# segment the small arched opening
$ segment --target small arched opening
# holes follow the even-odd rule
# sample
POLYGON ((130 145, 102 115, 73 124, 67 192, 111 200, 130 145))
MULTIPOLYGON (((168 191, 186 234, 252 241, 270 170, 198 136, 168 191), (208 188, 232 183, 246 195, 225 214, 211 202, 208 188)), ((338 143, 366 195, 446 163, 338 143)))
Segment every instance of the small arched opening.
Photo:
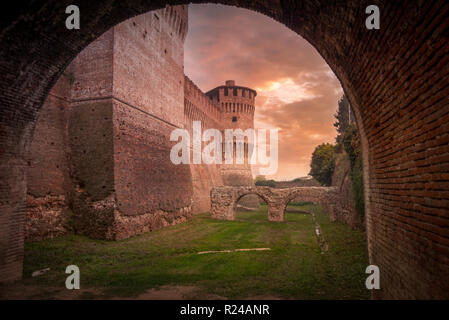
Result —
POLYGON ((236 199, 234 206, 235 220, 242 220, 253 221, 268 220, 268 214, 267 203, 265 199, 261 195, 256 192, 252 192, 244 195, 236 199), (247 206, 248 199, 252 199, 250 201, 257 204, 257 208, 247 206))

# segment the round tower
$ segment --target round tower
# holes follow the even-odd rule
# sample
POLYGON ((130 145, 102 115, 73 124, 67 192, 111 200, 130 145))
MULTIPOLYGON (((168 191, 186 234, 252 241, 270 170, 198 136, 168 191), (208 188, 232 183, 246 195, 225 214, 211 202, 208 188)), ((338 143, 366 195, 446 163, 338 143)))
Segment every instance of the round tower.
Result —
MULTIPOLYGON (((244 131, 249 128, 254 129, 255 98, 258 93, 254 90, 249 88, 236 85, 234 80, 227 80, 224 85, 211 90, 205 94, 220 108, 222 115, 222 123, 223 129, 241 129, 244 131)), ((248 144, 245 138, 245 159, 244 164, 236 164, 235 157, 236 146, 233 143, 233 149, 234 159, 233 164, 222 164, 221 167, 223 181, 224 185, 233 186, 254 186, 254 183, 251 171, 251 166, 248 162, 247 156, 248 144)), ((259 204, 259 200, 257 196, 253 195, 243 197, 239 202, 243 206, 251 208, 258 208, 259 204)))

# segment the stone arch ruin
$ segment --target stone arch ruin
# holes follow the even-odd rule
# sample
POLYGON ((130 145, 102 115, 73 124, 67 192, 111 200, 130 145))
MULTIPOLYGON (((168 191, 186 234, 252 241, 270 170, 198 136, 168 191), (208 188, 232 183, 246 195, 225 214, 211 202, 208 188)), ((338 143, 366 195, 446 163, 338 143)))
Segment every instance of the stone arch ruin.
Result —
POLYGON ((335 211, 338 210, 338 191, 336 187, 298 187, 278 189, 263 186, 249 187, 242 187, 224 186, 222 187, 214 187, 211 191, 211 217, 215 219, 228 220, 234 220, 237 203, 244 196, 250 194, 254 194, 258 196, 267 203, 268 211, 268 220, 272 221, 281 222, 285 220, 285 211, 288 204, 291 200, 296 199, 306 202, 311 202, 322 205, 330 214, 332 220, 335 215, 335 211))
MULTIPOLYGON (((367 30, 365 26, 365 5, 357 0, 329 2, 323 0, 283 1, 222 0, 218 3, 234 5, 260 12, 282 23, 309 41, 325 59, 339 79, 354 110, 362 138, 367 232, 370 263, 379 266, 381 274, 381 289, 373 292, 374 298, 448 298, 449 290, 447 281, 441 281, 449 278, 449 148, 449 62, 449 3, 443 0, 415 1, 397 1, 375 0, 369 3, 377 5, 381 13, 381 30, 367 30)), ((0 213, 0 282, 21 279, 23 256, 23 231, 26 190, 26 159, 38 113, 48 93, 65 68, 83 48, 119 22, 142 13, 165 6, 166 1, 79 1, 82 24, 80 30, 66 30, 65 25, 65 9, 72 1, 50 0, 36 4, 12 3, 2 20, 0 39, 0 63, 2 74, 0 81, 0 213)), ((185 4, 189 1, 176 1, 176 4, 185 4)))

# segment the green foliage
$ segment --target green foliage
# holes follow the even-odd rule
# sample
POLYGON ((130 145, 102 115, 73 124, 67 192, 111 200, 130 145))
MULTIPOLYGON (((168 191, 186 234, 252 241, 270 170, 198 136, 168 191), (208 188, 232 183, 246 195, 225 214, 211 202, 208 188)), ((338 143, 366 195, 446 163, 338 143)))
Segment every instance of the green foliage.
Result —
POLYGON ((257 181, 256 179, 255 185, 258 186, 266 186, 270 187, 275 188, 275 184, 276 184, 275 180, 259 180, 257 181))
POLYGON ((347 128, 349 126, 350 122, 349 111, 350 113, 349 107, 349 103, 345 95, 343 95, 341 99, 338 102, 338 106, 337 113, 333 116, 336 118, 336 122, 334 123, 334 127, 336 127, 338 133, 342 134, 347 128))
POLYGON ((349 157, 351 170, 351 177, 356 206, 356 210, 359 215, 364 216, 364 197, 363 174, 363 164, 361 148, 359 133, 355 124, 351 124, 345 131, 342 138, 342 144, 345 150, 349 157))
POLYGON ((353 124, 351 124, 344 132, 342 138, 342 142, 344 149, 348 155, 351 163, 351 167, 353 167, 355 163, 357 158, 361 157, 361 150, 360 139, 358 133, 357 127, 353 124))
POLYGON ((336 148, 339 153, 341 150, 341 146, 342 140, 345 130, 349 127, 351 123, 350 106, 348 100, 344 94, 340 100, 339 99, 337 112, 334 116, 337 121, 333 124, 337 131, 336 142, 336 148))
POLYGON ((320 183, 327 186, 331 185, 332 180, 332 176, 335 166, 335 155, 334 146, 328 143, 320 145, 316 147, 312 155, 311 168, 310 175, 312 176, 320 183))
POLYGON ((364 201, 364 196, 363 173, 363 165, 362 158, 361 156, 356 159, 354 166, 351 171, 351 178, 353 186, 353 191, 354 193, 356 210, 359 215, 364 216, 365 212, 364 201))
POLYGON ((356 210, 360 216, 364 216, 364 200, 363 177, 363 163, 361 149, 360 139, 357 127, 355 123, 351 108, 345 94, 338 103, 337 113, 333 116, 336 118, 335 126, 337 131, 335 151, 340 153, 344 149, 348 155, 350 160, 351 174, 352 185, 355 199, 356 210))

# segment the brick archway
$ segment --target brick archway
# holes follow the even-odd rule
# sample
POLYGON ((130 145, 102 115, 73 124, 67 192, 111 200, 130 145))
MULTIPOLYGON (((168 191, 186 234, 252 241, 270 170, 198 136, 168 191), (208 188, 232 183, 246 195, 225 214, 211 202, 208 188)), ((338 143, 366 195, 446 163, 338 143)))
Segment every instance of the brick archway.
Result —
MULTIPOLYGON (((376 0, 366 3, 355 0, 336 2, 304 0, 291 2, 239 0, 235 1, 222 0, 218 3, 236 5, 263 13, 287 26, 310 42, 325 59, 340 80, 354 110, 362 136, 369 261, 379 266, 382 274, 381 290, 375 292, 375 298, 448 298, 449 288, 443 279, 449 278, 449 221, 449 161, 448 157, 449 115, 449 70, 448 66, 449 36, 449 3, 443 0, 399 2, 376 0), (381 12, 381 30, 370 31, 365 28, 365 8, 369 3, 378 5, 381 12)), ((47 94, 69 62, 86 46, 115 24, 146 11, 163 7, 167 2, 132 1, 120 2, 79 0, 78 4, 81 10, 81 31, 70 31, 65 28, 65 7, 73 2, 51 0, 37 3, 30 1, 28 6, 22 3, 2 14, 0 64, 2 75, 0 79, 0 173, 1 180, 0 203, 0 281, 19 279, 22 273, 23 247, 23 223, 25 211, 26 179, 25 171, 26 159, 38 113, 47 94)), ((170 4, 184 4, 189 1, 175 1, 170 4)))
POLYGON ((226 220, 234 220, 237 203, 243 196, 250 194, 254 194, 260 197, 267 203, 268 211, 268 221, 281 222, 285 220, 285 211, 287 206, 290 201, 298 197, 305 202, 312 202, 321 205, 330 212, 332 218, 334 214, 334 210, 338 210, 338 199, 339 197, 337 188, 333 187, 299 187, 280 189, 276 189, 268 187, 239 187, 226 186, 222 187, 216 187, 211 190, 211 217, 215 219, 226 220))

